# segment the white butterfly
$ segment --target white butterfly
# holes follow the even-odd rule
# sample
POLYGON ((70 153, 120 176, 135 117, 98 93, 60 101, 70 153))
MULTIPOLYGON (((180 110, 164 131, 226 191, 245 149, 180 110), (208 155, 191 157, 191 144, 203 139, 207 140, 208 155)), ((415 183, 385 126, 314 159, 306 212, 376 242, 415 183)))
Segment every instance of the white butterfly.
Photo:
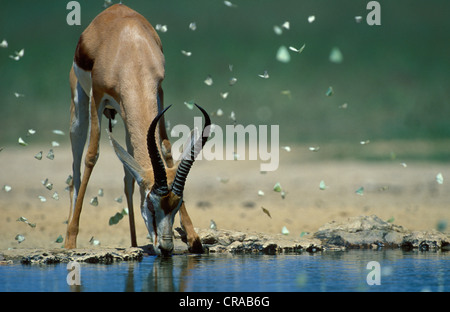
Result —
POLYGON ((267 79, 269 78, 269 75, 266 69, 263 74, 259 74, 258 76, 262 78, 267 79))
POLYGON ((292 46, 289 46, 289 50, 291 50, 292 51, 300 54, 304 49, 306 45, 307 44, 303 44, 303 46, 298 49, 292 46))
POLYGON ((24 49, 21 49, 19 52, 15 51, 15 55, 9 55, 9 57, 16 61, 20 60, 24 55, 24 49))
POLYGON ((192 52, 183 50, 181 50, 181 53, 186 56, 188 56, 188 57, 192 55, 192 52))

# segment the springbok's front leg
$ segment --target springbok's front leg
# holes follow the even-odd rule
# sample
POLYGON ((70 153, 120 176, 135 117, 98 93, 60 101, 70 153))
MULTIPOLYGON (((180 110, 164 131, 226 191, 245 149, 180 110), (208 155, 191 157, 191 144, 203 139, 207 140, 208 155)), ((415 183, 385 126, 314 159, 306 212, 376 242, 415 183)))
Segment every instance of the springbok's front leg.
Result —
POLYGON ((189 247, 189 252, 194 253, 203 253, 203 247, 201 243, 201 241, 198 235, 195 231, 191 220, 189 216, 185 207, 184 202, 181 205, 179 212, 182 229, 185 232, 186 236, 187 243, 189 247))
MULTIPOLYGON (((126 197, 128 208, 128 212, 130 231, 131 247, 138 247, 137 241, 135 224, 134 209, 133 202, 134 184, 135 182, 133 177, 129 171, 124 166, 124 190, 126 197)), ((129 135, 127 132, 126 139, 126 143, 128 151, 132 156, 134 152, 133 147, 129 139, 129 135)))

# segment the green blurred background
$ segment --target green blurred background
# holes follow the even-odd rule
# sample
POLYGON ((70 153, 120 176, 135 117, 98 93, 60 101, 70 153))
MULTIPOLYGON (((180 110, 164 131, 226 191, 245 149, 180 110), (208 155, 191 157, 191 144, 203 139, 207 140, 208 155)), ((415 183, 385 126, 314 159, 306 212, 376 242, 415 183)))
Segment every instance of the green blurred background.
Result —
MULTIPOLYGON (((198 113, 187 108, 183 102, 194 101, 212 112, 222 109, 223 116, 213 116, 213 122, 220 125, 231 124, 230 114, 234 111, 238 124, 280 124, 281 145, 296 144, 334 144, 343 148, 358 146, 360 141, 383 142, 427 142, 419 146, 429 150, 424 157, 439 160, 450 160, 450 18, 450 0, 421 1, 415 0, 381 1, 381 26, 369 26, 366 22, 368 0, 231 0, 237 7, 227 7, 222 0, 169 0, 159 1, 129 0, 123 2, 143 15, 153 24, 167 25, 168 32, 159 32, 166 56, 165 105, 174 104, 167 117, 173 126, 178 123, 194 124, 190 116, 198 113), (291 60, 287 63, 278 62, 275 55, 281 45, 299 48, 304 44, 306 49, 300 54, 290 51, 291 60), (338 47, 344 56, 341 63, 330 62, 329 57, 332 47, 338 47), (286 21, 290 21, 290 29, 277 36, 273 29, 275 25, 281 26, 286 21), (210 87, 203 82, 210 74, 214 83, 210 87), (265 79, 259 77, 266 69, 271 78, 265 79), (195 22, 198 28, 194 31, 189 29, 190 22, 195 22), (234 76, 238 81, 231 87, 228 82, 234 76), (332 96, 325 95, 331 85, 334 92, 332 96), (316 19, 312 24, 306 19, 314 14, 316 19), (183 55, 180 50, 193 52, 190 57, 183 55), (355 23, 355 16, 363 16, 360 23, 355 23), (225 100, 219 93, 230 92, 225 100)), ((66 24, 67 1, 2 0, 0 6, 0 41, 7 40, 9 47, 0 49, 0 146, 18 145, 17 140, 31 128, 38 132, 29 141, 49 140, 53 128, 68 132, 70 95, 68 76, 78 38, 94 17, 104 9, 102 0, 81 0, 81 26, 70 26, 66 24), (16 62, 8 56, 24 48, 25 56, 16 62), (15 92, 25 96, 16 97, 15 92)), ((409 153, 420 152, 414 146, 409 153)), ((67 135, 62 143, 69 146, 67 135)))

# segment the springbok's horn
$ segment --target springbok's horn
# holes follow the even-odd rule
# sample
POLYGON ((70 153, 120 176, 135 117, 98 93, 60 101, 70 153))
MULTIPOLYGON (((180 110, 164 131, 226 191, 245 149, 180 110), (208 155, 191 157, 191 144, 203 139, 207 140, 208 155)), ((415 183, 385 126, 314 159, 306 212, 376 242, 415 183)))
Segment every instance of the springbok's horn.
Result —
POLYGON ((198 154, 202 149, 206 142, 209 136, 210 130, 211 121, 209 116, 205 110, 196 104, 197 108, 203 113, 205 119, 205 123, 202 132, 202 137, 200 138, 194 143, 194 139, 191 140, 190 155, 186 155, 181 161, 178 167, 174 181, 172 187, 172 192, 177 195, 181 197, 183 193, 184 188, 187 176, 198 154))
POLYGON ((155 136, 155 131, 159 120, 163 115, 171 106, 170 105, 157 115, 152 122, 149 128, 147 135, 147 146, 153 169, 154 179, 153 191, 159 195, 166 195, 169 191, 168 189, 166 172, 164 163, 161 157, 156 143, 155 136))

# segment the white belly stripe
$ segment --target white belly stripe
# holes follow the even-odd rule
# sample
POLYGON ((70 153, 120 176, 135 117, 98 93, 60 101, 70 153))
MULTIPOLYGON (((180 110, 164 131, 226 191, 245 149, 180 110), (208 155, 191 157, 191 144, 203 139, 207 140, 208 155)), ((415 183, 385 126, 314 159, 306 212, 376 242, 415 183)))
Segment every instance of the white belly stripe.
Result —
POLYGON ((74 72, 80 84, 87 95, 89 96, 91 95, 92 83, 91 73, 90 71, 86 71, 82 69, 77 66, 76 62, 73 62, 73 64, 74 72))
MULTIPOLYGON (((90 71, 86 71, 77 66, 76 62, 73 62, 73 66, 75 74, 82 88, 86 94, 90 97, 92 96, 92 79, 90 71)), ((103 97, 99 106, 99 114, 102 113, 104 108, 115 109, 119 114, 121 113, 120 106, 113 97, 105 93, 103 97)))

